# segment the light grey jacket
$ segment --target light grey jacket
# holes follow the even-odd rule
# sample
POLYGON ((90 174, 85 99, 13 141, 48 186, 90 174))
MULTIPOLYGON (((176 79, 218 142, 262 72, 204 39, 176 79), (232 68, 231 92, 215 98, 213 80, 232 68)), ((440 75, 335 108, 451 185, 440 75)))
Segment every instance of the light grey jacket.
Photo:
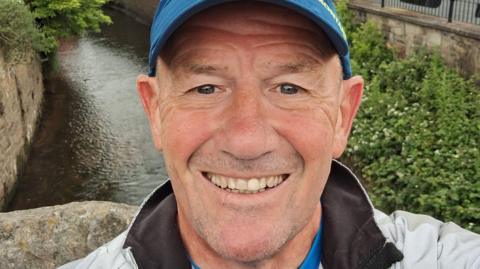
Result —
MULTIPOLYGON (((357 178, 344 165, 334 161, 330 181, 342 182, 340 189, 336 186, 326 187, 325 192, 331 192, 336 202, 332 203, 329 199, 322 196, 322 207, 333 215, 339 210, 343 210, 348 213, 339 215, 340 219, 363 210, 360 207, 346 207, 336 200, 342 194, 334 189, 343 191, 348 188, 348 195, 355 194, 367 205, 365 215, 370 214, 370 218, 353 218, 352 221, 362 220, 366 227, 371 219, 373 230, 356 227, 352 237, 337 236, 333 228, 328 228, 329 225, 333 227, 344 225, 340 230, 342 234, 348 232, 349 227, 355 227, 355 223, 348 221, 326 223, 324 227, 324 237, 328 238, 331 233, 332 240, 323 240, 324 249, 331 249, 330 253, 325 253, 320 268, 353 268, 431 269, 435 268, 444 269, 480 269, 480 235, 467 231, 452 223, 443 223, 429 216, 414 214, 398 210, 389 216, 373 208, 363 188, 357 178), (371 249, 376 251, 365 251, 373 241, 378 241, 384 253, 375 250, 378 246, 371 249), (377 226, 381 239, 369 235, 374 233, 377 226), (344 240, 346 244, 339 244, 338 240, 344 240), (366 240, 357 244, 362 238, 366 240)), ((144 205, 151 209, 150 200, 160 200, 154 197, 163 191, 165 198, 160 201, 171 200, 169 208, 176 207, 169 182, 156 190, 148 197, 140 208, 136 217, 128 229, 113 240, 98 249, 83 259, 64 265, 60 269, 141 269, 160 268, 176 269, 186 268, 187 261, 175 265, 176 261, 163 263, 171 257, 179 257, 169 253, 173 250, 162 250, 165 254, 158 263, 144 263, 148 256, 148 250, 141 248, 143 235, 137 231, 149 229, 145 219, 144 205), (135 257, 142 258, 136 261, 135 257)), ((176 241, 167 235, 165 241, 176 241)), ((164 215, 174 215, 176 211, 164 215)), ((176 252, 183 252, 183 248, 176 252)), ((172 222, 176 221, 174 216, 172 222)))

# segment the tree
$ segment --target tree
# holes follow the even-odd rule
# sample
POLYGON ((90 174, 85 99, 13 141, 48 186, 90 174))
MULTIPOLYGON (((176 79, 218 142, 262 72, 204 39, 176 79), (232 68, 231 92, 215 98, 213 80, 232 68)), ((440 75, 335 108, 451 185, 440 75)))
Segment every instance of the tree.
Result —
POLYGON ((17 0, 0 0, 0 47, 4 49, 5 51, 8 62, 13 63, 20 61, 32 50, 41 51, 49 51, 53 40, 47 39, 34 23, 34 17, 27 7, 21 2, 17 0))
POLYGON ((99 32, 101 23, 111 24, 111 18, 103 13, 101 7, 110 0, 25 0, 25 4, 29 6, 33 14, 38 25, 47 38, 52 38, 57 39, 75 35, 79 35, 87 31, 92 31, 99 32))

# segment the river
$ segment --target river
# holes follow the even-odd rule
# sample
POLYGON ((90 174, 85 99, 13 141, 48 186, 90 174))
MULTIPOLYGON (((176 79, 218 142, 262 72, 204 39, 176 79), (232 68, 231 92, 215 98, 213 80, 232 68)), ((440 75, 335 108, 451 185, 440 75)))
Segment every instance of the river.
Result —
POLYGON ((149 127, 135 88, 136 75, 147 72, 148 28, 125 15, 107 9, 108 14, 112 17, 114 24, 103 28, 101 34, 90 34, 83 37, 63 41, 59 51, 59 59, 60 73, 46 81, 46 99, 43 116, 33 144, 25 170, 19 180, 17 190, 7 210, 17 210, 88 200, 103 200, 133 204, 139 204, 144 197, 166 178, 162 155, 153 148, 149 127))

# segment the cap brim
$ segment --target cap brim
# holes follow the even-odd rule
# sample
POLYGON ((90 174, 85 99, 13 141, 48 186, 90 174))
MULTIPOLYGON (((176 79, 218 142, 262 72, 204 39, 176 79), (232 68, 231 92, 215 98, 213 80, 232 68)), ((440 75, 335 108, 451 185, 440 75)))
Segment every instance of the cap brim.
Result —
MULTIPOLYGON (((203 0, 179 1, 172 0, 160 4, 159 9, 162 8, 162 11, 156 13, 151 30, 151 40, 152 44, 150 49, 149 66, 149 76, 155 76, 156 61, 159 53, 167 41, 174 31, 192 16, 204 10, 217 5, 226 3, 226 1, 218 0, 207 1, 203 0)), ((344 77, 349 77, 351 74, 345 74, 345 63, 348 59, 348 44, 339 20, 329 6, 322 0, 258 0, 289 8, 300 13, 315 22, 325 33, 341 58, 344 69, 344 77)))

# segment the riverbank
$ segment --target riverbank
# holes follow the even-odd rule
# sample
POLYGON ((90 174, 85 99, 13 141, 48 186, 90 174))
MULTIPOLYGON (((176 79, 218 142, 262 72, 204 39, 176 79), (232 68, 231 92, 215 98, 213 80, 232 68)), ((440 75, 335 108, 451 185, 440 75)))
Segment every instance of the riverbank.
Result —
MULTIPOLYGON (((62 55, 62 48, 58 53, 66 61, 59 75, 65 76, 65 70, 70 70, 69 77, 55 84, 47 81, 44 87, 40 60, 34 54, 26 63, 12 66, 5 62, 3 53, 0 49, 0 207, 5 207, 15 189, 18 201, 36 207, 40 205, 31 203, 42 192, 49 197, 73 193, 66 199, 87 200, 103 200, 101 195, 133 204, 145 196, 144 192, 149 192, 153 185, 158 185, 158 153, 148 151, 150 141, 143 138, 138 141, 127 135, 127 129, 137 138, 144 129, 146 138, 148 132, 147 123, 140 120, 145 116, 136 98, 134 79, 146 64, 146 59, 135 55, 137 50, 146 55, 148 49, 147 32, 142 29, 130 29, 133 23, 119 19, 117 30, 107 31, 101 36, 94 35, 64 43, 64 48, 75 53, 62 55), (79 163, 71 169, 57 164, 44 165, 52 160, 44 157, 54 155, 67 164, 79 159, 79 163), (27 175, 32 167, 43 168, 45 178, 32 174, 31 180, 17 180, 19 174, 27 175), (24 171, 23 167, 28 155, 33 156, 42 146, 48 153, 37 153, 41 162, 36 165, 30 162, 24 171), (118 46, 125 40, 145 40, 145 44, 118 46), (37 128, 43 104, 48 119, 37 128), (53 148, 68 144, 66 155, 55 153, 53 148), (110 193, 112 189, 128 190, 128 195, 110 193), (106 180, 105 175, 112 175, 115 181, 106 180), (22 192, 22 185, 29 187, 29 192, 22 192), (77 91, 67 91, 67 87, 76 87, 77 91), (102 139, 110 140, 115 143, 104 144, 102 139), (136 191, 129 190, 133 186, 142 188, 136 191), (127 124, 129 119, 140 126, 127 124), (64 120, 69 116, 76 116, 70 121, 64 120), (73 107, 68 105, 72 100, 76 101, 73 107), (72 130, 80 133, 76 136, 72 136, 72 130), (79 177, 70 175, 77 170, 79 177), (115 129, 101 129, 113 125, 115 129), (94 199, 88 199, 89 195, 96 195, 94 199), (125 177, 120 177, 116 173, 123 173, 125 177), (127 177, 135 182, 125 181, 127 177), (124 160, 121 164, 113 161, 124 160), (107 55, 103 59, 97 55, 107 55), (134 145, 142 145, 139 150, 134 145), (80 193, 85 198, 77 198, 80 193), (129 71, 134 74, 130 79, 129 71), (135 104, 126 103, 127 99, 135 104), (75 141, 66 141, 73 137, 75 141), (143 171, 143 176, 136 175, 143 171)), ((0 213, 0 269, 53 268, 86 255, 126 229, 135 211, 136 206, 107 202, 82 202, 57 206, 0 213)))
POLYGON ((135 80, 138 74, 146 72, 148 49, 148 29, 122 13, 109 10, 104 12, 113 19, 114 24, 102 27, 102 33, 92 33, 62 41, 58 51, 58 62, 59 72, 46 80, 46 99, 42 119, 32 147, 28 163, 17 185, 16 192, 7 209, 11 211, 63 204, 71 202, 97 200, 119 202, 138 205, 146 195, 167 177, 160 154, 155 150, 151 141, 150 129, 135 89, 135 80))
MULTIPOLYGON (((137 207, 113 202, 77 202, 64 205, 24 210, 17 210, 23 207, 36 207, 48 204, 63 204, 73 200, 120 200, 125 203, 137 203, 159 183, 158 154, 150 144, 149 129, 135 91, 135 76, 141 72, 146 65, 146 58, 140 57, 148 51, 148 31, 135 25, 126 15, 116 19, 116 26, 107 28, 100 35, 92 34, 63 41, 58 53, 60 73, 45 80, 45 90, 41 89, 43 101, 38 103, 38 109, 43 105, 42 119, 37 130, 29 132, 29 139, 22 138, 24 134, 19 132, 6 140, 4 133, 17 128, 30 130, 19 116, 13 120, 13 110, 30 119, 30 110, 21 111, 31 101, 20 99, 29 95, 23 89, 34 90, 35 86, 25 86, 27 80, 36 80, 35 69, 41 75, 40 62, 30 62, 21 67, 5 67, 3 59, 0 68, 1 105, 0 128, 0 146, 7 145, 12 147, 14 139, 32 142, 22 147, 25 151, 31 151, 28 164, 23 171, 18 165, 15 171, 22 172, 20 181, 13 180, 17 187, 9 209, 15 211, 0 214, 0 269, 55 268, 62 264, 85 256, 126 229, 137 207), (4 106, 7 97, 24 106, 4 106), (133 44, 129 40, 143 40, 133 44), (15 77, 22 85, 15 84, 15 77), (8 113, 8 129, 5 119, 8 113), (57 152, 57 148, 62 148, 64 152, 57 152)), ((33 95, 38 98, 37 90, 33 95)))
POLYGON ((44 91, 42 68, 39 58, 33 51, 22 63, 14 64, 7 62, 4 49, 0 48, 0 90, 0 132, 0 211, 5 208, 14 193, 18 178, 21 173, 28 158, 29 149, 41 114, 44 91))

